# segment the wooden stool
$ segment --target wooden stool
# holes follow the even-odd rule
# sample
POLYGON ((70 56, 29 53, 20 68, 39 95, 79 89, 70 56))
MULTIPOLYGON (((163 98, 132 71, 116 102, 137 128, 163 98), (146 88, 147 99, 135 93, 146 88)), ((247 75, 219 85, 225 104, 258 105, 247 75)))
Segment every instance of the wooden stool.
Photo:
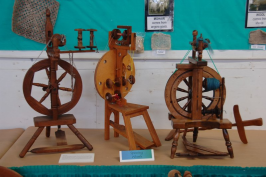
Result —
POLYGON ((123 136, 128 139, 129 145, 129 150, 135 150, 140 149, 135 145, 137 145, 142 149, 147 149, 152 147, 153 146, 157 146, 155 147, 161 146, 161 144, 157 134, 152 123, 148 113, 147 110, 149 107, 147 106, 128 103, 124 106, 120 106, 116 104, 112 104, 107 101, 105 101, 105 140, 109 140, 110 136, 110 127, 111 125, 114 129, 114 137, 118 137, 120 133, 123 136), (153 140, 153 142, 148 140, 140 135, 133 131, 130 119, 134 117, 142 115, 143 116, 146 123, 151 136, 153 140), (121 112, 123 116, 125 124, 125 126, 123 125, 119 125, 119 112, 121 112), (114 122, 110 120, 110 116, 113 111, 114 115, 114 122))
POLYGON ((180 156, 227 156, 229 152, 230 157, 233 158, 234 156, 233 151, 227 130, 232 128, 232 124, 228 119, 224 119, 220 120, 218 119, 202 121, 203 120, 199 120, 181 119, 183 120, 171 118, 172 123, 174 136, 171 151, 171 158, 174 158, 176 151, 178 143, 178 141, 181 131, 181 129, 184 129, 183 139, 183 143, 185 146, 187 150, 192 151, 191 153, 183 153, 185 154, 179 153, 176 155, 180 156), (204 130, 216 128, 218 129, 222 129, 223 135, 226 142, 228 153, 221 152, 214 150, 201 146, 191 143, 186 140, 186 133, 192 129, 188 129, 189 128, 195 128, 191 131, 193 131, 193 142, 196 142, 197 138, 198 132, 199 127, 203 127, 204 130))
POLYGON ((19 156, 23 158, 29 150, 30 148, 41 133, 45 126, 46 128, 46 137, 50 137, 50 126, 56 126, 67 125, 70 129, 79 139, 83 144, 81 144, 67 145, 65 138, 64 133, 62 134, 63 131, 59 130, 58 134, 61 134, 57 140, 57 145, 59 146, 50 147, 46 147, 33 149, 29 152, 36 153, 46 153, 57 152, 61 152, 80 149, 86 147, 90 150, 94 149, 93 148, 92 146, 83 136, 73 125, 76 121, 74 115, 70 114, 66 114, 64 115, 60 115, 57 120, 52 119, 50 116, 39 116, 34 118, 34 121, 35 127, 39 127, 38 128, 32 137, 21 152, 19 156))

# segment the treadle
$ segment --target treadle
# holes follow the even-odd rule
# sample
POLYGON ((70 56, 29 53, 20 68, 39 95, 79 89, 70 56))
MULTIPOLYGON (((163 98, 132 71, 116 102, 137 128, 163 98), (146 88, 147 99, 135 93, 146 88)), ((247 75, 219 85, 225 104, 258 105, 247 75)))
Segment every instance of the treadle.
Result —
POLYGON ((75 144, 71 145, 64 145, 60 146, 46 147, 36 148, 31 150, 30 152, 35 153, 48 153, 63 152, 74 150, 83 149, 85 146, 82 144, 75 144))
POLYGON ((58 129, 55 133, 56 138, 57 146, 67 145, 67 142, 65 132, 59 129, 59 131, 58 129))
MULTIPOLYGON (((192 153, 188 153, 189 155, 187 156, 225 156, 230 155, 226 152, 222 152, 218 151, 202 146, 192 143, 188 141, 187 141, 186 137, 183 137, 183 143, 186 148, 188 151, 192 151, 192 153)), ((185 156, 185 154, 179 153, 181 154, 183 154, 179 156, 185 156)))
MULTIPOLYGON (((133 131, 133 134, 135 142, 141 149, 146 149, 150 148, 154 146, 156 146, 155 143, 152 142, 140 135, 133 131)), ((110 126, 112 126, 116 132, 120 134, 126 138, 127 138, 127 135, 126 130, 124 125, 117 124, 110 120, 110 126)))

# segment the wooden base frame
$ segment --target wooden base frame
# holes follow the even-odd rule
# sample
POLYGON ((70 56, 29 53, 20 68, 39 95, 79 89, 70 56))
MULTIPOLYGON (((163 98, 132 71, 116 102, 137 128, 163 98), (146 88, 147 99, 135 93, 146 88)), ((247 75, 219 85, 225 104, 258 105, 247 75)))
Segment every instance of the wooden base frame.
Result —
POLYGON ((187 119, 182 120, 172 119, 173 130, 171 131, 167 137, 173 136, 173 140, 171 149, 171 153, 170 157, 173 159, 175 155, 180 156, 225 156, 230 155, 231 158, 234 158, 233 150, 227 130, 232 128, 232 124, 228 119, 216 120, 203 121, 193 120, 185 120, 187 119), (194 128, 193 133, 193 142, 196 142, 198 135, 199 126, 200 127, 204 127, 205 130, 210 129, 216 128, 217 129, 222 129, 223 134, 228 152, 228 153, 218 151, 201 146, 188 142, 186 138, 186 134, 188 130, 188 128, 194 128), (188 151, 191 151, 188 153, 176 153, 178 142, 180 135, 183 131, 183 143, 188 151), (184 131, 180 130, 184 128, 184 131))
POLYGON ((38 128, 32 137, 28 142, 19 155, 22 159, 26 154, 27 152, 38 153, 48 153, 63 152, 73 150, 81 149, 85 147, 89 150, 93 149, 92 145, 83 137, 83 135, 72 125, 77 122, 73 114, 66 114, 64 115, 60 115, 57 120, 53 120, 50 116, 43 116, 35 117, 34 119, 35 127, 39 127, 38 128), (57 138, 57 145, 59 146, 49 147, 44 147, 32 149, 30 152, 29 150, 35 141, 41 133, 46 126, 46 137, 50 137, 50 127, 53 126, 58 126, 60 129, 61 125, 67 125, 69 128, 78 138, 83 144, 79 144, 67 145, 65 136, 63 131, 59 129, 56 134, 57 138))
POLYGON ((109 103, 108 101, 105 101, 105 140, 109 140, 110 138, 110 127, 111 125, 114 129, 114 137, 118 137, 119 135, 120 134, 126 138, 128 139, 129 146, 129 150, 146 149, 150 148, 154 146, 158 147, 162 145, 160 141, 147 111, 147 109, 150 107, 146 106, 128 103, 124 106, 120 106, 116 104, 109 103), (153 141, 150 141, 133 131, 130 119, 137 116, 141 116, 142 115, 145 121, 153 141), (122 113, 125 124, 126 125, 120 125, 119 122, 119 113, 122 113), (114 114, 114 121, 110 120, 110 117, 113 112, 114 114))

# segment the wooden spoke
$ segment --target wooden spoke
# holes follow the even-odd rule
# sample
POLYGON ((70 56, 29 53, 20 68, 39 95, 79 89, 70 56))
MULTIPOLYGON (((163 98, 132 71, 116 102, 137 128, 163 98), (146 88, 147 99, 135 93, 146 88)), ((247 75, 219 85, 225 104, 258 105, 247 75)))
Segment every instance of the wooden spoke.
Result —
POLYGON ((38 102, 41 103, 48 97, 50 93, 50 89, 47 89, 45 95, 41 98, 42 99, 38 102))
POLYGON ((187 79, 182 80, 184 81, 187 86, 191 89, 191 86, 187 80, 187 79))
POLYGON ((58 78, 57 83, 59 83, 63 80, 67 73, 68 72, 65 72, 58 78))
POLYGON ((178 87, 177 90, 182 92, 189 93, 188 91, 178 87))
POLYGON ((206 110, 207 108, 203 102, 202 103, 203 110, 206 110))
POLYGON ((191 101, 191 99, 188 100, 188 101, 183 107, 184 110, 187 108, 191 101))
POLYGON ((184 96, 186 97, 182 97, 178 99, 175 100, 178 102, 179 102, 185 99, 189 98, 189 96, 184 96))
POLYGON ((72 93, 72 89, 70 88, 63 87, 59 87, 59 90, 67 91, 71 91, 72 93))
POLYGON ((204 98, 208 100, 213 101, 215 99, 207 96, 202 96, 202 98, 204 98))
POLYGON ((48 85, 40 83, 32 83, 32 85, 40 87, 43 87, 48 88, 48 85))
POLYGON ((60 107, 61 104, 61 100, 60 102, 59 93, 57 96, 57 102, 60 107))
POLYGON ((48 79, 50 80, 50 70, 49 72, 48 68, 45 68, 48 79))

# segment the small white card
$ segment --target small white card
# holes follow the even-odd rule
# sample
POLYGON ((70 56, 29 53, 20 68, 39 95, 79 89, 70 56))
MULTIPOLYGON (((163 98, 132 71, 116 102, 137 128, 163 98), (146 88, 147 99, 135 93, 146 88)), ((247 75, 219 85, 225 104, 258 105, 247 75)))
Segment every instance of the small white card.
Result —
POLYGON ((81 163, 94 162, 94 158, 95 154, 93 153, 80 153, 76 154, 61 154, 61 156, 59 160, 59 163, 81 163))
POLYGON ((154 150, 152 149, 148 149, 146 150, 137 150, 123 151, 119 151, 120 158, 120 162, 128 162, 145 161, 154 161, 154 150))
POLYGON ((251 49, 260 50, 265 50, 265 45, 251 45, 251 49))
POLYGON ((167 52, 164 50, 157 50, 157 54, 159 55, 163 55, 167 52))

